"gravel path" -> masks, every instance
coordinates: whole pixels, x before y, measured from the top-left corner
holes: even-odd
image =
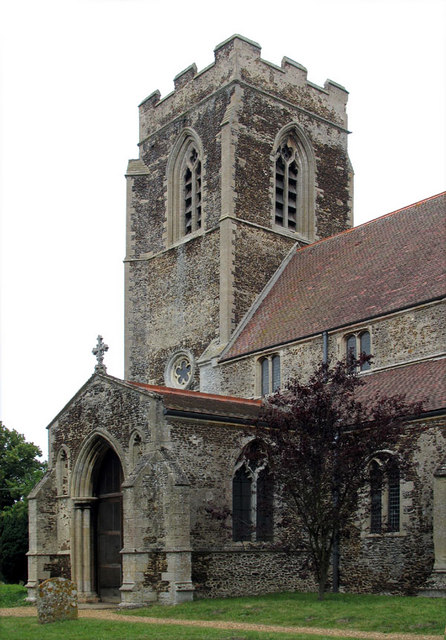
[[[436,635],[427,635],[371,632],[342,629],[327,629],[311,627],[293,627],[273,625],[254,624],[225,621],[215,621],[170,619],[136,616],[130,616],[116,613],[110,609],[79,609],[79,617],[83,618],[112,620],[121,622],[155,624],[180,625],[184,626],[245,631],[255,631],[293,633],[304,633],[310,635],[323,635],[327,637],[360,638],[366,640],[439,640],[442,636]],[[37,616],[36,607],[18,607],[7,609],[0,609],[0,616],[11,617],[28,617]]]

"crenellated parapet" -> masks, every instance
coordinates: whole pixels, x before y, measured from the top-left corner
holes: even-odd
[[[129,162],[127,172],[126,323],[126,378],[156,384],[184,383],[195,389],[199,386],[198,371],[194,364],[211,343],[225,344],[253,301],[295,243],[307,244],[352,226],[353,175],[347,152],[348,135],[346,109],[348,94],[344,88],[328,79],[321,88],[308,80],[306,67],[285,56],[279,66],[262,59],[260,45],[236,34],[215,47],[213,63],[200,71],[194,63],[175,75],[173,92],[162,98],[156,90],[140,104],[139,158]]]
[[[260,45],[240,35],[234,35],[215,47],[215,61],[199,72],[194,63],[182,71],[174,78],[174,91],[161,99],[160,91],[152,92],[140,105],[140,142],[174,117],[183,113],[217,91],[236,81],[256,88],[317,117],[327,121],[343,129],[347,128],[346,108],[348,93],[344,87],[330,80],[325,81],[323,88],[307,80],[307,68],[287,57],[282,58],[281,67],[262,59]]]

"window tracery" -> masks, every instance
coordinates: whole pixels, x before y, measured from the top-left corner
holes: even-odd
[[[370,463],[369,472],[370,476],[370,533],[377,534],[400,531],[400,473],[398,463],[394,456],[383,459],[382,457],[376,458]]]
[[[246,447],[238,463],[233,477],[232,492],[233,503],[232,508],[233,530],[233,541],[266,541],[272,539],[273,531],[273,482],[268,467],[266,454],[260,443],[255,441]]]
[[[193,233],[201,228],[201,162],[195,145],[191,143],[185,156],[185,166],[183,174],[183,200],[184,236]]]
[[[345,351],[347,362],[348,363],[358,359],[362,354],[367,356],[371,355],[371,338],[369,330],[361,330],[361,331],[349,334],[345,338]],[[359,369],[361,372],[370,370],[371,366],[370,361],[365,361],[360,364]]]
[[[288,141],[283,143],[278,150],[276,162],[275,219],[275,223],[296,232],[297,218],[298,178],[299,172],[296,157],[296,148],[293,140],[291,137]]]
[[[315,171],[314,156],[311,146],[305,135],[296,124],[290,124],[279,132],[274,147],[274,204],[273,221],[275,225],[298,235],[310,241],[314,240],[315,234],[315,226],[314,211],[315,207],[314,192]]]
[[[192,354],[186,350],[180,350],[171,356],[167,364],[165,372],[165,382],[167,386],[183,389],[187,389],[190,388],[193,382],[195,369],[195,362]]]
[[[171,244],[199,232],[203,226],[202,195],[202,156],[201,145],[197,136],[192,130],[186,129],[182,134],[173,149],[168,166],[168,242]]]

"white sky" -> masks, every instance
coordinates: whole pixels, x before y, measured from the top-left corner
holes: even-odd
[[[1,77],[1,250],[2,264],[1,417],[8,428],[16,429],[47,452],[47,425],[92,373],[96,361],[91,353],[99,332],[110,347],[105,359],[109,374],[123,376],[123,261],[125,246],[125,172],[128,159],[138,157],[138,104],[156,88],[163,96],[173,90],[173,76],[195,61],[199,70],[214,61],[213,47],[237,32],[261,44],[263,58],[279,65],[285,55],[308,67],[308,78],[321,86],[328,77],[349,89],[350,156],[355,170],[355,224],[363,222],[445,190],[446,51],[445,46],[446,2],[433,0],[299,0],[265,3],[249,0],[214,2],[166,0],[0,0]]]

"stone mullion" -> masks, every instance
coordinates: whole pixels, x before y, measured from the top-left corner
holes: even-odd
[[[283,227],[288,229],[288,202],[289,180],[289,162],[285,161],[284,179],[283,198]]]

